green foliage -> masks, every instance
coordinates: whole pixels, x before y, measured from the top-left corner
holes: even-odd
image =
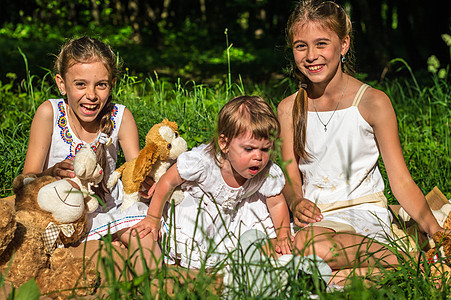
[[[16,300],[37,300],[40,298],[40,294],[39,289],[34,279],[31,279],[20,287],[17,291],[17,295],[13,298]]]
[[[140,76],[129,74],[127,69],[112,91],[115,100],[126,105],[132,112],[138,125],[142,147],[145,135],[152,125],[166,118],[177,122],[181,134],[187,141],[190,148],[210,140],[213,134],[217,112],[228,99],[243,94],[257,94],[268,100],[274,108],[282,98],[295,91],[297,85],[287,78],[275,84],[260,84],[245,82],[238,78],[238,83],[226,83],[220,78],[211,85],[181,80],[171,81],[155,73],[151,76]],[[408,68],[411,79],[392,79],[377,86],[390,96],[398,118],[400,139],[404,152],[405,160],[414,180],[425,194],[436,185],[451,199],[449,178],[451,169],[450,140],[450,101],[451,89],[449,78],[441,78],[433,74],[418,80],[405,60],[397,59],[392,64],[400,63],[402,68]],[[17,85],[15,73],[8,74],[8,80],[0,83],[0,105],[2,112],[0,126],[0,147],[2,162],[0,166],[0,197],[12,194],[12,180],[21,172],[26,152],[28,136],[32,118],[38,106],[48,98],[54,97],[50,71],[40,78],[26,69],[27,78]],[[393,241],[388,247],[399,256],[401,264],[395,269],[382,269],[382,275],[369,274],[365,277],[353,275],[350,283],[344,290],[327,293],[318,290],[320,299],[441,299],[450,293],[449,280],[444,276],[437,278],[442,284],[438,287],[431,272],[432,267],[423,259],[419,261]],[[106,275],[98,294],[106,294],[112,299],[126,298],[149,299],[155,297],[155,288],[160,297],[169,298],[168,277],[176,279],[172,282],[177,298],[220,298],[210,289],[214,282],[213,275],[202,268],[194,277],[181,272],[175,276],[173,270],[165,266],[156,273],[147,273],[142,276],[126,277],[134,272],[132,259],[123,258],[121,271],[116,270],[117,262],[112,261],[114,249],[111,245],[111,237],[105,237],[105,251],[110,254],[99,261]],[[302,293],[308,283],[302,279],[290,281],[291,298],[307,298],[306,294]],[[27,296],[35,292],[34,284],[30,282],[19,290],[15,289],[9,297]],[[392,204],[397,202],[392,196],[387,182],[386,193]],[[246,298],[247,293],[236,294],[236,298]],[[276,160],[280,163],[280,152],[276,149]],[[28,65],[27,57],[22,53],[23,62]],[[0,280],[0,286],[5,283]]]
[[[398,118],[399,134],[405,160],[414,180],[426,195],[434,186],[438,186],[445,194],[447,198],[451,198],[451,188],[449,179],[451,172],[450,132],[451,104],[451,84],[449,77],[442,79],[435,74],[425,82],[430,83],[425,86],[421,86],[407,63],[400,59],[392,60],[393,64],[401,62],[404,67],[408,68],[411,75],[411,80],[395,78],[382,84],[381,88],[390,98]],[[388,189],[387,194],[392,203],[397,203]],[[389,187],[387,176],[383,176],[386,180],[386,186]]]

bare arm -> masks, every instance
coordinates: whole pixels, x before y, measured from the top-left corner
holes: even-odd
[[[159,236],[160,220],[162,216],[163,212],[164,206],[169,197],[175,188],[183,183],[184,181],[180,176],[177,169],[177,163],[170,167],[166,173],[162,176],[156,185],[155,191],[151,201],[147,212],[147,216],[140,222],[131,228],[137,229],[141,239],[148,234],[151,233],[153,234],[154,240],[158,240]]]
[[[391,189],[394,195],[401,205],[406,211],[421,227],[426,232],[431,235],[437,231],[442,229],[437,222],[430,209],[423,194],[414,181],[405,163],[399,139],[397,121],[395,113],[389,98],[382,92],[375,89],[371,89],[366,92],[359,109],[364,117],[373,128],[376,138],[387,173]]]
[[[30,130],[30,134],[28,147],[24,165],[23,174],[37,174],[38,176],[49,175],[60,178],[67,177],[75,177],[72,161],[68,160],[58,163],[44,171],[44,164],[49,152],[53,130],[53,109],[51,103],[48,101],[44,101],[38,108],[34,116]]]
[[[287,177],[285,186],[283,192],[290,209],[293,215],[295,224],[299,226],[305,226],[305,223],[311,223],[319,221],[323,218],[320,209],[309,200],[303,197],[302,188],[302,180],[298,165],[298,156],[294,153],[294,148],[292,120],[292,109],[296,93],[282,100],[278,107],[278,117],[281,127],[282,148],[281,149],[283,162],[289,162],[286,166]]]
[[[125,108],[122,121],[121,126],[118,133],[118,139],[126,160],[126,161],[130,161],[138,156],[140,150],[138,129],[134,118],[131,112],[126,108]]]
[[[285,254],[291,253],[291,244],[293,240],[291,234],[290,223],[290,219],[288,207],[283,194],[280,194],[275,196],[266,198],[266,201],[269,212],[274,225],[276,230],[277,235],[276,252],[280,253]]]

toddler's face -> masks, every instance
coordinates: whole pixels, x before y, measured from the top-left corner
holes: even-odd
[[[88,63],[77,63],[68,68],[64,79],[58,74],[56,78],[58,88],[67,94],[68,103],[73,112],[77,115],[80,120],[87,123],[94,121],[97,117],[107,101],[110,95],[111,89],[114,82],[111,82],[109,76],[109,72],[101,61],[93,61]]]
[[[255,139],[252,135],[250,131],[245,132],[237,137],[232,139],[227,148],[226,143],[226,138],[220,138],[219,143],[222,152],[225,153],[226,160],[230,165],[233,175],[238,183],[242,184],[247,180],[257,175],[260,171],[264,169],[270,159],[269,152],[272,146],[272,141],[265,139]]]

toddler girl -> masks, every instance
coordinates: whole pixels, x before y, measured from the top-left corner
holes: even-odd
[[[285,182],[281,169],[270,160],[270,151],[273,147],[273,139],[279,135],[279,122],[269,105],[261,97],[242,96],[230,100],[220,111],[218,121],[216,138],[208,145],[202,145],[180,155],[177,161],[158,182],[146,217],[135,226],[141,238],[151,233],[156,241],[160,236],[160,221],[165,203],[173,189],[180,185],[184,193],[184,201],[175,207],[174,211],[168,214],[170,250],[169,257],[179,262],[181,266],[199,268],[203,265],[212,267],[221,262],[225,255],[236,247],[237,238],[248,229],[258,229],[266,233],[272,238],[277,237],[275,251],[280,254],[291,253],[291,237],[288,208],[281,192]]]

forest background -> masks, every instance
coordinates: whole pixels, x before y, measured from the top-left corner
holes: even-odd
[[[53,64],[54,56],[65,39],[83,34],[97,37],[110,43],[113,48],[120,53],[130,74],[147,76],[157,74],[162,77],[200,82],[209,82],[227,74],[225,54],[228,47],[233,72],[253,81],[258,82],[281,78],[288,63],[288,56],[285,44],[285,26],[289,13],[297,2],[292,0],[230,0],[226,1],[204,0],[81,0],[68,1],[59,0],[3,0],[0,12],[0,81],[16,74],[18,82],[27,76],[18,46],[27,57],[31,74],[44,75]],[[353,21],[358,71],[360,75],[368,80],[379,80],[390,74],[389,61],[394,58],[403,58],[417,73],[427,69],[427,57],[434,54],[444,66],[449,64],[449,49],[439,35],[449,33],[451,21],[450,0],[440,4],[416,0],[383,0],[373,1],[351,0],[336,0],[338,4],[344,6]]]
[[[11,196],[13,179],[22,172],[27,147],[30,124],[37,107],[46,99],[58,97],[51,70],[56,55],[66,39],[83,35],[93,36],[108,42],[124,61],[123,72],[113,90],[113,97],[128,107],[132,111],[138,126],[143,147],[145,135],[152,125],[166,118],[178,122],[180,134],[186,139],[190,148],[211,138],[217,112],[229,98],[246,93],[260,95],[275,107],[286,96],[296,91],[298,83],[287,76],[290,52],[285,45],[285,24],[296,1],[288,0],[106,0],[2,0],[0,8],[0,197]],[[435,185],[444,192],[447,199],[451,199],[451,139],[450,128],[451,78],[450,74],[451,40],[451,2],[408,0],[335,0],[344,7],[353,20],[358,78],[385,92],[389,96],[398,117],[399,134],[406,162],[414,180],[426,195]],[[401,260],[398,269],[381,269],[385,276],[379,277],[370,271],[366,280],[354,278],[345,291],[333,293],[320,292],[321,299],[447,299],[451,293],[450,276],[432,276],[435,267],[423,258],[419,266],[418,257],[406,255],[406,250],[395,241],[390,246]],[[150,299],[155,297],[148,289],[154,282],[154,277],[142,276],[130,283],[112,274],[101,286],[111,299]],[[211,275],[202,273],[177,289],[177,299],[215,299],[208,287]],[[286,278],[295,278],[286,289],[276,289],[280,293],[273,299],[306,298],[304,291],[315,288],[307,278],[301,280],[292,273]],[[266,289],[255,296],[250,289],[240,289],[234,298],[265,298]],[[380,165],[386,185],[385,194],[391,204],[395,204],[382,161]],[[159,275],[159,295],[166,296],[165,271]],[[117,262],[107,260],[105,270],[114,270]],[[246,279],[254,276],[247,274],[237,286],[244,286]],[[27,286],[22,292],[28,296],[33,287]],[[119,156],[118,165],[124,162],[124,156]],[[239,269],[247,263],[237,262]],[[35,286],[34,291],[39,297],[39,292]]]
[[[12,195],[12,181],[22,170],[28,142],[28,132],[36,108],[46,99],[58,97],[51,69],[61,46],[68,38],[86,35],[97,37],[110,44],[124,63],[123,73],[113,91],[113,97],[131,109],[138,124],[142,146],[145,134],[151,126],[165,118],[178,122],[180,131],[191,147],[210,140],[217,111],[231,97],[247,93],[260,95],[276,107],[280,100],[297,90],[297,82],[287,75],[291,50],[285,46],[285,23],[296,2],[291,0],[233,0],[223,1],[201,0],[72,0],[3,0],[0,15],[0,197]],[[450,137],[450,75],[451,39],[449,35],[451,20],[451,2],[434,5],[416,0],[383,0],[377,1],[335,0],[345,8],[353,21],[355,40],[354,44],[358,78],[385,92],[390,98],[397,114],[401,142],[409,169],[425,194],[437,185],[450,199],[451,191],[449,177],[451,172]],[[387,188],[386,193],[391,203],[397,203]],[[125,161],[120,155],[118,165]]]

